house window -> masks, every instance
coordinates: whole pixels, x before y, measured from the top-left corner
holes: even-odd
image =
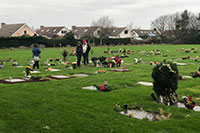
[[[66,34],[67,31],[61,31],[62,34]]]
[[[27,31],[25,29],[24,34],[27,34]]]
[[[128,34],[128,30],[126,30],[125,29],[124,34]]]

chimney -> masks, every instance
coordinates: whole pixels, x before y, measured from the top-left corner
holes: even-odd
[[[43,24],[42,26],[41,24],[40,29],[44,28]]]
[[[72,26],[72,30],[75,30],[76,28],[76,26]]]
[[[1,28],[7,24],[5,23],[1,23]]]

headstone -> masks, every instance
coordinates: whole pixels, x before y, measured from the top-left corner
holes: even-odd
[[[3,69],[4,67],[4,65],[0,65],[0,69]]]
[[[145,82],[141,81],[136,83],[139,84],[146,86],[153,86],[153,83],[149,82]]]
[[[90,75],[85,74],[75,74],[72,76],[81,77],[86,77]]]
[[[25,82],[25,80],[21,79],[5,79],[4,81],[8,82],[13,83]]]
[[[182,76],[182,78],[193,78],[190,76]]]
[[[82,87],[82,89],[89,90],[96,90],[98,89],[94,86],[89,86],[87,87]]]
[[[187,64],[185,63],[176,63],[176,65],[181,66],[185,66]]]
[[[132,70],[124,69],[110,69],[110,71],[119,72],[128,72]]]
[[[71,76],[61,75],[52,75],[47,77],[50,77],[48,78],[57,79],[66,79],[73,78]]]
[[[25,66],[14,66],[17,68],[25,68]]]

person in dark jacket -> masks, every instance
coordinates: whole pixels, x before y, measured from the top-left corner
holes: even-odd
[[[32,49],[33,57],[34,65],[33,63],[33,68],[34,70],[36,66],[39,70],[39,66],[40,54],[41,52],[39,48],[38,49],[38,44],[34,44],[34,48]]]
[[[89,44],[88,45],[86,40],[83,40],[83,60],[84,58],[83,62],[84,60],[84,65],[90,64],[89,63],[89,58],[88,60],[89,56],[89,53],[91,48]]]
[[[76,50],[77,62],[77,66],[80,67],[81,59],[83,51],[83,50],[81,42],[78,42],[77,45]]]

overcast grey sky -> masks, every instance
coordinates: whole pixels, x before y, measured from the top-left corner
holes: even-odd
[[[125,26],[131,22],[133,22],[134,26],[145,28],[150,28],[151,21],[160,16],[173,13],[182,11],[186,9],[192,12],[196,13],[200,13],[200,0],[0,0],[0,18],[1,22],[10,23],[27,23],[31,27],[37,28],[41,25],[48,26],[58,26],[63,25],[69,28],[73,25],[81,26],[90,25],[93,20],[96,20],[100,17],[105,16],[109,16],[114,22],[114,26]]]

